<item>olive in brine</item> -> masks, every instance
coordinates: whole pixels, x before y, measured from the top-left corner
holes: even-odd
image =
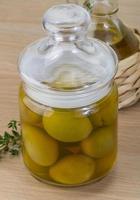
[[[112,167],[116,159],[117,150],[112,152],[110,153],[112,154],[107,155],[104,157],[96,160],[96,170],[95,174],[97,174],[94,176],[98,177],[99,175],[99,177],[106,174]]]
[[[48,168],[48,167],[40,165],[33,161],[28,154],[24,147],[23,148],[23,155],[24,161],[26,165],[33,173],[38,174],[47,174]]]
[[[64,142],[75,142],[80,141],[84,139],[90,134],[92,130],[92,126],[90,120],[85,116],[76,116],[75,112],[73,111],[53,111],[46,113],[43,117],[43,122],[44,128],[48,133],[49,135],[58,140]]]
[[[89,120],[90,119],[92,123],[94,128],[98,128],[103,126],[103,120],[101,116],[100,112],[95,112],[97,113],[93,113],[89,116]]]
[[[118,93],[116,84],[114,84],[114,86],[111,92],[110,93],[105,99],[103,103],[103,106],[101,108],[100,113],[103,123],[103,125],[110,125],[116,120],[117,120],[118,103]]]
[[[57,141],[56,141],[49,136],[44,130],[37,127],[35,127],[25,124],[23,124],[22,127],[22,132],[24,144],[24,146],[31,159],[39,165],[44,166],[49,166],[53,164],[57,160],[59,152],[58,145]]]
[[[117,120],[118,102],[117,98],[118,98],[117,88],[115,84],[111,92],[104,98],[101,101],[97,103],[95,112],[90,115],[89,117],[92,123],[95,128],[99,128],[99,127],[111,125],[115,120]]]
[[[26,122],[30,123],[34,125],[34,124],[36,125],[41,123],[42,121],[42,115],[41,117],[42,111],[42,107],[41,110],[38,104],[34,102],[26,96],[23,90],[24,89],[20,89],[19,101],[21,117],[24,122]]]
[[[91,158],[87,156],[83,155],[71,155],[64,157],[64,158],[51,167],[50,168],[49,173],[52,179],[60,183],[72,185],[77,184],[83,183],[89,180],[94,175],[95,169],[95,161]]]
[[[117,121],[117,110],[118,110],[117,106],[117,102],[111,102],[107,104],[106,107],[101,110],[100,113],[103,124],[104,125],[111,125],[116,119]]]
[[[35,111],[30,110],[30,108],[29,108],[22,102],[20,102],[21,117],[24,122],[26,122],[37,125],[38,124],[40,124],[42,120],[42,116],[37,113],[33,112]]]
[[[111,152],[113,150],[115,143],[115,139],[113,130],[112,125],[111,127],[107,127],[99,128],[93,131],[91,135],[87,138],[81,142],[81,147],[83,152],[88,155],[95,158],[99,158],[104,156]]]

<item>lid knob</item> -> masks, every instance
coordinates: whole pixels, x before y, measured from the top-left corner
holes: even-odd
[[[75,4],[63,4],[55,6],[54,6],[49,9],[44,15],[43,20],[43,24],[44,28],[51,32],[55,33],[60,32],[77,32],[86,31],[90,23],[90,16],[88,12],[83,8],[82,7]]]

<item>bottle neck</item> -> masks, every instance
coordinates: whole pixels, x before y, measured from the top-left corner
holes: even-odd
[[[118,12],[118,0],[86,0],[84,4],[84,5],[91,13],[93,15],[99,16],[112,15]]]
[[[50,34],[50,39],[51,37],[53,41],[56,42],[71,42],[80,40],[84,40],[85,36],[86,38],[87,32],[79,32],[81,33],[77,32],[78,33],[72,32],[74,33],[67,31],[69,32],[60,32],[62,31],[54,33],[50,32],[49,36]]]

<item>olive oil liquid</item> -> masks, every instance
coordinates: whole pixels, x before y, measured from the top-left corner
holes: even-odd
[[[93,34],[94,37],[99,39],[109,44],[115,51],[118,56],[119,60],[122,60],[134,54],[138,51],[139,45],[138,39],[136,37],[132,32],[132,30],[131,30],[125,26],[119,21],[119,27],[116,27],[112,22],[108,22],[107,20],[107,26],[110,28],[105,28],[106,24],[106,20],[104,23],[98,24],[97,24]]]

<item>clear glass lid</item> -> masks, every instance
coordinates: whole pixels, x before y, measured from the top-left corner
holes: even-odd
[[[91,103],[91,101],[99,99],[107,93],[107,85],[113,78],[117,70],[117,59],[113,50],[108,46],[98,40],[87,38],[87,30],[90,23],[90,17],[87,11],[83,8],[74,4],[64,4],[62,5],[58,5],[51,8],[44,14],[43,23],[44,28],[48,30],[48,37],[42,39],[32,44],[25,49],[19,60],[19,69],[21,77],[26,86],[25,88],[29,96],[39,102],[45,104],[49,104],[49,106],[60,107],[64,106],[65,107],[77,107],[78,103],[73,103],[72,102],[67,103],[63,101],[55,104],[49,103],[53,98],[57,97],[62,100],[60,97],[64,97],[68,95],[70,99],[77,95],[90,96],[92,91],[92,97],[90,101],[83,99],[81,104],[79,106]],[[35,91],[40,93],[40,97],[35,93]],[[96,93],[100,90],[100,95]],[[81,98],[80,96],[76,98]]]

